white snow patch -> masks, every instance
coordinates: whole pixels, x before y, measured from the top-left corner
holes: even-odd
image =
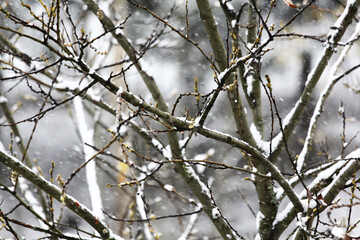
[[[228,68],[224,69],[218,76],[218,80],[221,82],[223,80],[224,76],[229,70]]]
[[[310,201],[307,199],[304,199],[300,200],[300,201],[305,212],[306,212],[308,208],[315,208],[317,206],[317,202],[313,199],[310,199]]]
[[[201,119],[201,116],[197,117],[194,121],[193,126],[196,127],[200,127],[200,124],[199,123]]]
[[[209,199],[212,199],[210,192],[207,186],[200,180],[199,176],[195,173],[194,169],[190,166],[187,166],[186,171],[188,175],[194,179],[194,181],[195,181],[199,184],[201,188],[201,192],[205,194],[206,194]]]
[[[143,200],[143,192],[144,182],[140,182],[142,183],[138,186],[136,196],[136,202],[137,210],[142,220],[143,219],[147,219],[147,215],[145,209],[145,204]],[[154,239],[154,238],[149,228],[149,226],[147,222],[145,222],[143,223],[144,227],[144,231],[145,239],[151,240]]]
[[[182,148],[183,148],[189,139],[188,137],[185,138],[179,141],[179,147]]]
[[[256,126],[252,123],[250,127],[250,130],[252,134],[256,144],[262,151],[263,149],[264,154],[267,156],[271,155],[270,154],[270,142],[263,141],[262,138],[261,133],[257,130]]]
[[[231,23],[231,27],[234,28],[236,27],[236,23],[237,21],[236,20],[232,20]]]
[[[171,185],[167,184],[165,186],[164,184],[164,189],[170,192],[173,192],[175,189],[176,188]]]
[[[281,187],[277,187],[275,190],[276,194],[276,197],[279,201],[280,199],[284,193],[284,189]],[[292,178],[288,180],[287,180],[289,185],[291,186],[291,185],[297,181],[298,181],[298,177],[297,175]]]
[[[298,213],[297,216],[297,218],[298,220],[296,225],[300,228],[302,229],[306,229],[306,222],[308,221],[309,217],[307,216],[303,216],[303,214],[302,213]]]
[[[247,82],[247,94],[250,95],[252,94],[253,90],[253,82],[255,81],[253,76],[251,74],[251,76],[246,78]]]
[[[274,221],[273,226],[274,226],[279,222],[280,222],[286,218],[293,208],[294,207],[292,203],[290,201],[285,208],[285,209],[278,213],[275,220]]]
[[[212,210],[212,218],[215,219],[219,218],[221,215],[218,208],[216,207],[215,206]]]
[[[344,228],[342,228],[335,226],[332,230],[331,232],[333,236],[334,235],[336,238],[343,239],[345,236],[346,232]]]
[[[123,240],[125,239],[115,234],[110,230],[112,229],[108,229],[110,234],[110,239],[119,240]],[[78,237],[77,235],[76,237]]]
[[[54,86],[55,88],[64,89],[72,91],[75,91],[76,89],[80,89],[80,87],[81,87],[77,81],[70,80],[66,80],[60,77],[57,78],[57,83],[54,84]]]
[[[0,105],[2,103],[6,103],[8,101],[7,98],[1,95],[0,96]]]
[[[283,129],[288,125],[290,121],[293,116],[296,109],[299,104],[300,104],[301,100],[299,100],[296,104],[290,111],[284,119],[283,117],[282,124]],[[278,146],[283,138],[283,135],[281,131],[271,140],[272,142],[272,149],[277,149]]]
[[[91,75],[95,74],[95,70],[91,68],[90,67],[88,74]]]
[[[356,150],[355,150],[346,156],[347,160],[349,158],[360,158],[360,148]]]
[[[119,135],[121,136],[125,136],[126,135],[128,131],[128,127],[126,125],[122,125],[119,130]]]
[[[170,160],[172,159],[172,154],[170,145],[165,146],[167,147],[161,149],[163,157]]]
[[[260,224],[260,223],[265,217],[262,212],[259,211],[256,217],[256,229],[259,230]]]
[[[299,104],[299,102],[297,102],[295,106],[294,106],[283,120],[282,123],[284,129],[287,125],[288,125],[290,121],[293,116],[296,109]]]
[[[153,146],[161,150],[163,149],[163,145],[157,140],[158,139],[152,138],[151,143],[152,141]]]
[[[118,27],[117,29],[116,27],[115,34],[118,35],[124,35],[122,29]]]
[[[322,195],[325,196],[326,196],[331,189],[334,185],[335,184],[336,184],[339,178],[342,178],[342,176],[346,170],[352,166],[356,161],[359,161],[357,160],[350,160],[352,161],[348,161],[343,165],[347,165],[341,169],[341,170],[328,186],[323,190]],[[344,163],[343,160],[342,163]]]
[[[46,66],[42,63],[37,61],[31,61],[31,63],[30,68],[35,70],[38,71],[44,68]]]

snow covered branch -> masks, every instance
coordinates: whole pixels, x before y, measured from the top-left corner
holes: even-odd
[[[106,225],[87,208],[74,198],[67,194],[62,192],[62,190],[50,182],[41,177],[37,174],[27,167],[17,159],[1,151],[0,152],[0,162],[11,169],[11,170],[16,172],[22,176],[36,186],[65,205],[69,209],[89,223],[99,234],[102,238],[108,239],[112,238],[121,239],[111,233],[111,230],[106,227]]]
[[[297,125],[304,111],[308,104],[310,97],[328,64],[332,56],[336,50],[336,45],[341,39],[345,32],[352,22],[353,19],[357,12],[360,2],[359,0],[349,0],[342,14],[334,24],[334,25],[327,37],[328,40],[321,56],[317,63],[313,69],[308,76],[303,93],[293,109],[289,113],[285,118],[283,125],[284,131],[285,136],[274,149],[274,153],[272,156],[273,159],[276,159],[280,153],[282,147],[284,143],[284,139],[288,139]]]

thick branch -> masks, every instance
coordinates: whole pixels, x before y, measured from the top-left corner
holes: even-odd
[[[246,142],[226,134],[203,127],[202,126],[194,125],[194,123],[189,121],[185,121],[173,116],[167,112],[165,112],[154,106],[146,103],[131,93],[121,89],[117,91],[118,88],[110,82],[106,81],[95,72],[90,74],[90,76],[112,92],[117,94],[126,101],[139,108],[152,113],[172,124],[176,129],[194,131],[199,133],[206,137],[229,144],[242,150],[248,154],[257,161],[271,173],[273,178],[283,187],[290,200],[291,200],[298,211],[302,212],[303,210],[301,203],[293,190],[277,168],[257,149]],[[211,207],[212,204],[205,209],[205,205],[212,202],[203,191],[203,183],[192,174],[192,169],[183,163],[176,162],[176,168],[184,179],[190,186],[201,202],[204,206],[204,211],[212,218]],[[228,226],[226,222],[222,221],[219,225],[214,224],[221,229],[226,226]],[[83,71],[89,72],[91,70],[84,64],[81,65]],[[216,219],[211,219],[218,221],[223,218],[218,218]],[[232,234],[232,231],[229,227],[228,229]]]
[[[327,44],[319,61],[315,68],[311,71],[309,75],[303,92],[300,98],[297,102],[295,106],[293,111],[287,116],[288,120],[285,122],[287,123],[284,127],[284,137],[277,146],[272,155],[272,161],[275,161],[279,155],[284,144],[284,139],[288,139],[293,132],[305,109],[310,99],[312,93],[326,67],[327,67],[331,57],[336,50],[336,43],[338,43],[351,23],[354,17],[357,12],[360,0],[349,0],[345,9],[342,14],[339,18],[334,25],[333,30],[328,35],[328,40]]]
[[[349,50],[352,45],[347,45],[342,51],[339,57],[333,65],[330,71],[330,76],[328,82],[326,86],[323,90],[320,95],[312,116],[303,148],[298,158],[297,165],[297,170],[300,172],[304,166],[312,144],[312,141],[317,124],[319,118],[323,110],[323,107],[328,97],[332,91],[335,85],[344,75],[337,77],[336,73],[339,67],[344,60]],[[358,37],[360,30],[360,23],[357,23],[356,29],[350,38],[348,42],[354,41]],[[347,72],[344,74],[348,74],[348,70]]]
[[[325,170],[319,173],[309,186],[308,190],[311,194],[318,193],[321,189],[325,188],[321,194],[323,196],[324,200],[327,205],[323,205],[318,208],[315,212],[311,210],[307,212],[314,213],[311,218],[313,218],[330,206],[332,202],[339,193],[343,188],[346,182],[350,179],[352,175],[360,169],[359,159],[360,155],[360,150],[356,150],[351,153],[343,160],[341,160],[332,166]],[[274,227],[274,238],[277,239],[290,224],[296,216],[296,211],[294,207],[289,205],[284,211],[287,213],[281,213],[284,217],[275,222]],[[308,197],[308,193],[305,189],[300,195],[300,198],[305,199]],[[334,178],[330,183],[329,179],[332,179],[335,174]],[[339,170],[339,172],[336,176],[336,174]]]
[[[102,238],[107,239],[111,238],[111,232],[102,221],[97,218],[86,206],[80,205],[78,201],[72,197],[67,194],[63,193],[59,188],[50,182],[41,177],[26,166],[17,159],[1,151],[0,152],[0,162],[19,174],[31,182],[36,186],[60,202],[61,202],[72,211],[83,219],[87,222],[99,233]],[[120,238],[117,236],[118,239],[122,239]]]
[[[197,0],[197,4],[201,19],[202,19],[210,44],[214,53],[215,60],[218,64],[221,71],[224,71],[227,67],[227,56],[225,48],[211,8],[209,0]],[[250,130],[246,115],[245,109],[237,88],[232,88],[234,89],[228,90],[228,96],[232,110],[235,122],[238,132],[242,138],[250,143],[255,146],[255,143]],[[228,85],[235,83],[235,77],[232,73],[225,81],[224,83]],[[212,101],[213,103],[218,95],[214,95]]]
[[[205,127],[194,125],[189,121],[184,121],[176,117],[172,116],[168,113],[160,110],[154,106],[145,103],[140,99],[128,92],[124,90],[120,92],[122,98],[133,105],[141,108],[147,111],[151,112],[164,119],[173,125],[177,129],[193,131],[197,132],[206,137],[223,142],[238,148],[242,150],[258,161],[264,166],[265,166],[272,175],[272,176],[284,189],[290,199],[294,204],[299,212],[303,211],[302,205],[296,195],[293,191],[291,187],[276,167],[258,150],[246,142],[227,134],[221,133],[217,131],[209,129]]]
[[[194,194],[196,195],[203,206],[203,208],[220,233],[223,237],[232,236],[235,240],[237,237],[225,219],[221,217],[214,217],[212,212],[215,205],[210,195],[205,192],[206,186],[195,173],[191,167],[182,162],[177,162],[174,164],[177,171],[189,186]],[[137,55],[135,50],[127,39],[123,34],[112,31],[114,37],[123,48],[128,55],[138,71],[152,95],[154,99],[158,104],[158,110],[161,110],[168,115],[168,107],[154,79],[143,70],[137,58]],[[96,14],[103,25],[107,29],[115,29],[115,27],[109,18],[104,13],[99,16],[98,12],[101,11],[96,3],[91,0],[83,0],[88,6],[91,11]],[[168,135],[169,144],[171,148],[172,158],[175,159],[183,159],[178,139],[176,132],[169,132]],[[97,74],[93,74],[91,77],[98,76]],[[85,69],[88,67],[83,64]],[[88,68],[86,72],[89,72]]]

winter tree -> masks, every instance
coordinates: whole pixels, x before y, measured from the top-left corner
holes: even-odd
[[[356,239],[360,236],[358,207],[360,200],[357,173],[360,167],[359,132],[359,42],[360,26],[358,10],[360,0],[265,0],[180,0],[174,1],[114,0],[1,0],[0,5],[0,206],[0,236],[16,239],[211,239]]]

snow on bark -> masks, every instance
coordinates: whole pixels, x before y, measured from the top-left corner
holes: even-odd
[[[18,159],[10,155],[3,151],[0,151],[0,162],[10,168],[14,171],[15,170],[21,175],[28,180],[45,192],[49,194],[59,201],[66,205],[67,207],[86,221],[102,236],[109,236],[117,240],[122,240],[122,238],[114,234],[107,228],[105,224],[102,220],[97,218],[95,219],[96,215],[89,209],[73,197],[65,193],[57,186],[43,178],[43,177],[25,165]]]
[[[165,184],[164,187],[164,189],[170,192],[173,192],[175,189],[175,187],[169,184]]]
[[[41,218],[46,219],[46,217],[43,209],[39,201],[38,200],[31,191],[26,179],[20,176],[18,179],[18,185],[25,198],[29,205],[33,210],[33,211],[37,213]],[[48,230],[48,226],[43,222],[39,219],[38,220],[38,221],[41,227]],[[0,151],[7,152],[4,147],[2,142],[0,140]],[[37,173],[38,175],[38,169],[34,167],[33,171]]]
[[[212,198],[211,194],[208,188],[200,179],[198,174],[196,174],[193,168],[187,164],[186,165],[186,172],[188,175],[190,179],[194,179],[194,181],[195,181],[199,184],[201,188],[201,192],[207,195],[208,199],[212,199]]]
[[[0,105],[2,103],[6,103],[8,101],[7,98],[1,95],[0,96]]]
[[[346,230],[343,228],[342,228],[335,226],[331,231],[332,235],[337,238],[340,239],[347,239],[346,236]]]
[[[345,158],[345,160],[339,162],[341,165],[341,170],[336,176],[330,184],[322,191],[322,195],[325,197],[337,182],[340,178],[343,178],[343,174],[354,164],[358,161],[359,161],[360,155],[360,149],[358,149],[348,154]],[[347,159],[352,159],[350,160]],[[335,173],[334,171],[333,174]],[[330,171],[329,173],[331,173]]]
[[[212,210],[212,218],[215,219],[221,217],[221,215],[218,208],[216,207],[215,206]]]
[[[282,211],[278,213],[273,223],[273,226],[276,226],[276,224],[284,220],[290,213],[293,209],[294,207],[292,203],[290,203],[292,202],[288,203],[286,207]]]
[[[296,225],[301,229],[306,229],[306,224],[309,218],[309,216],[303,216],[303,214],[302,213],[298,213],[297,216],[298,221],[297,221]]]
[[[308,190],[311,191],[322,182],[329,179],[333,178],[332,183],[328,186],[321,192],[322,196],[326,196],[331,188],[332,190],[333,185],[337,183],[337,180],[343,177],[343,173],[350,168],[355,161],[359,161],[360,155],[360,148],[347,155],[345,160],[339,160],[334,164],[326,169],[318,173],[317,177],[308,185]],[[273,224],[273,226],[285,219],[288,215],[292,211],[294,207],[291,202],[287,204],[284,210],[277,214],[277,216]],[[307,190],[303,190],[298,197],[301,199],[306,199],[301,201],[306,212],[306,209],[315,207],[316,202],[312,199],[309,203],[307,199],[307,194],[308,194]],[[335,176],[333,175],[340,169],[340,173]],[[279,198],[281,191],[276,194]],[[323,202],[327,205],[328,203]]]
[[[256,219],[256,229],[259,230],[260,224],[260,223],[264,217],[265,217],[263,213],[259,211],[257,214]]]
[[[247,87],[247,94],[250,96],[252,94],[253,90],[253,83],[255,80],[253,74],[254,70],[250,63],[246,63],[248,64],[244,64],[245,68],[244,72],[244,76],[248,76],[246,77]]]
[[[329,95],[338,79],[336,73],[339,67],[344,60],[346,56],[352,45],[348,44],[349,45],[345,46],[340,55],[329,71],[329,78],[327,84],[321,93],[318,101],[315,108],[312,116],[310,122],[304,146],[298,157],[297,162],[297,170],[299,173],[302,169],[306,160],[307,155],[311,146],[312,140],[314,133],[315,127],[322,111],[322,108],[328,96]],[[356,29],[352,35],[347,42],[352,42],[359,36],[360,30],[360,23],[357,22]]]
[[[58,89],[62,89],[67,90],[74,91],[81,88],[81,87],[77,81],[72,80],[68,80],[60,76],[57,78],[57,82],[54,85],[54,87]]]
[[[148,219],[145,209],[145,204],[143,198],[144,192],[143,194],[144,182],[142,182],[138,185],[137,189],[136,198],[136,202],[137,210],[142,220],[143,219]],[[154,239],[154,238],[149,227],[149,226],[148,222],[145,221],[143,222],[145,239],[150,240]],[[144,176],[145,178],[145,174],[140,174]]]
[[[261,149],[265,156],[269,156],[270,154],[270,142],[264,141],[262,138],[261,133],[257,130],[256,126],[252,123],[250,127],[250,130],[253,136],[255,142],[257,146]]]

